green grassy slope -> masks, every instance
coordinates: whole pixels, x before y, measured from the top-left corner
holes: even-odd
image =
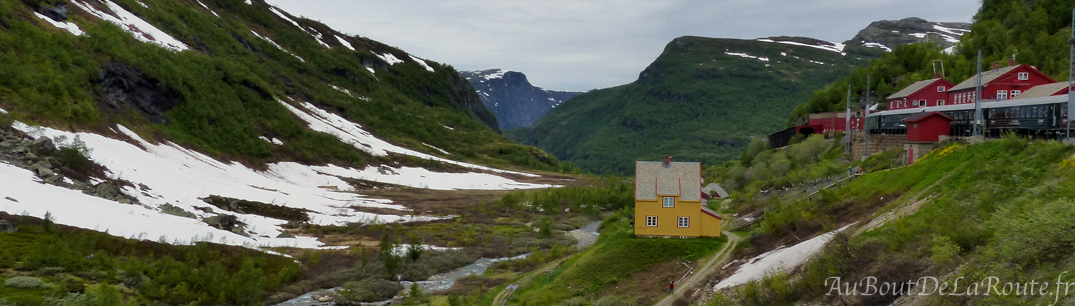
[[[611,88],[592,91],[575,97],[549,112],[530,129],[509,131],[507,135],[524,144],[534,145],[564,160],[570,160],[586,170],[598,173],[631,173],[634,160],[655,160],[664,155],[671,155],[678,160],[701,161],[708,164],[717,164],[733,158],[751,137],[761,136],[783,128],[783,121],[794,107],[809,96],[810,92],[827,84],[863,61],[854,57],[810,47],[746,40],[681,37],[670,42],[662,54],[633,83]],[[725,53],[739,53],[769,59],[765,61]]]
[[[0,106],[9,111],[14,119],[59,127],[105,131],[111,124],[122,123],[145,135],[156,135],[219,157],[255,164],[268,161],[291,160],[314,163],[333,162],[356,165],[379,161],[328,135],[309,131],[275,99],[289,97],[299,101],[307,101],[353,120],[382,139],[434,155],[444,155],[420,143],[426,143],[452,153],[454,158],[494,165],[555,170],[558,162],[540,150],[513,144],[495,130],[495,119],[483,106],[470,85],[450,66],[428,61],[435,72],[430,72],[404,52],[369,39],[343,35],[317,22],[290,16],[301,28],[274,14],[262,0],[248,6],[243,1],[202,0],[219,18],[193,0],[162,1],[115,0],[117,4],[192,47],[180,53],[138,41],[118,27],[70,5],[70,20],[80,26],[89,36],[73,36],[32,15],[32,7],[53,2],[40,0],[0,0]],[[152,124],[132,107],[113,108],[104,102],[103,67],[115,61],[140,71],[180,97],[179,105],[167,111],[168,124]],[[258,139],[258,135],[281,139],[286,144],[278,147]],[[392,65],[378,57],[388,53],[404,62]],[[320,45],[311,33],[320,33],[330,48]],[[352,52],[337,40],[337,35],[358,50]],[[256,36],[254,32],[273,40],[280,48]],[[350,95],[332,88],[333,85],[351,91]],[[83,1],[104,9],[105,5],[94,1]]]

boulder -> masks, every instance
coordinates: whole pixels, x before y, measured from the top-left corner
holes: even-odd
[[[0,233],[13,233],[17,231],[17,229],[14,225],[9,222],[5,220],[0,220]]]
[[[102,183],[96,186],[96,195],[106,199],[114,199],[119,193],[119,188],[115,185],[111,183]]]
[[[169,204],[164,204],[160,206],[160,208],[162,213],[183,217],[195,219],[198,217],[193,213],[189,212],[179,207]]]
[[[43,136],[33,141],[31,145],[35,152],[42,155],[50,155],[56,152],[57,148],[54,143],[52,139],[48,137]]]
[[[39,13],[55,21],[60,22],[68,20],[68,12],[67,5],[66,1],[57,1],[57,3],[52,6],[48,6],[42,5],[35,8],[34,10]]]
[[[296,236],[288,231],[283,231],[275,238],[295,238]]]
[[[240,223],[237,217],[233,215],[218,215],[216,216],[208,217],[203,219],[204,222],[219,229],[228,231],[232,231],[240,227]]]

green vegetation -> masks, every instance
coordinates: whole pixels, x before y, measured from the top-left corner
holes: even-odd
[[[510,298],[509,303],[525,305],[554,305],[576,300],[591,304],[605,296],[613,295],[642,304],[652,303],[654,298],[666,292],[668,282],[677,278],[687,270],[678,263],[684,261],[695,261],[716,251],[727,241],[727,237],[687,239],[635,238],[627,217],[633,213],[633,209],[625,209],[616,213],[617,217],[611,217],[602,224],[601,236],[593,247],[569,259],[553,272],[536,276],[532,283],[519,288]],[[660,270],[656,267],[672,267],[671,271]],[[657,280],[651,280],[655,274],[661,277]]]
[[[137,40],[117,26],[83,13],[72,5],[71,17],[89,36],[75,36],[54,27],[32,15],[28,5],[19,0],[0,0],[0,95],[0,102],[14,119],[63,128],[101,130],[118,123],[130,127],[144,137],[171,140],[222,159],[236,160],[251,164],[281,160],[349,165],[392,162],[391,158],[375,158],[327,134],[311,132],[276,99],[292,103],[309,102],[358,123],[384,140],[435,155],[444,155],[422,142],[450,152],[454,158],[500,167],[518,167],[556,171],[563,168],[554,157],[536,149],[515,144],[488,128],[497,124],[470,87],[451,66],[429,62],[436,72],[429,72],[413,60],[390,66],[376,56],[387,53],[409,59],[402,51],[365,38],[346,37],[359,51],[349,51],[332,38],[337,33],[317,22],[293,17],[308,31],[276,17],[261,1],[251,5],[222,0],[201,1],[222,17],[212,15],[194,1],[150,1],[145,8],[134,0],[116,0],[121,6],[189,45],[192,50],[176,52]],[[175,94],[178,105],[164,111],[169,123],[156,125],[141,115],[136,106],[105,101],[109,77],[102,69],[114,61],[143,73],[150,84],[158,82],[163,90]],[[321,47],[307,31],[323,33],[333,48]],[[279,138],[285,144],[279,147],[257,137]],[[252,32],[272,39],[287,51],[278,48]],[[377,71],[376,76],[367,71],[367,65]],[[350,93],[335,90],[334,85]]]
[[[301,266],[290,259],[243,248],[222,246],[203,242],[190,246],[176,246],[153,242],[120,238],[103,233],[52,224],[46,220],[16,216],[0,213],[0,218],[18,225],[18,233],[0,234],[0,272],[11,277],[1,280],[0,295],[13,305],[148,305],[159,303],[178,305],[194,303],[198,305],[260,305],[268,294],[284,284],[298,280]]]
[[[779,289],[766,280],[744,287],[741,292],[750,293],[740,303],[759,305],[788,304],[816,300],[828,301],[836,298],[824,295],[831,288],[823,283],[828,277],[839,276],[846,280],[857,280],[867,276],[878,277],[878,282],[897,282],[927,276],[935,276],[948,281],[961,277],[969,283],[991,276],[1010,281],[1056,280],[1061,272],[1072,269],[1073,231],[1070,220],[1075,214],[1071,200],[1075,195],[1074,148],[1055,142],[1031,142],[1009,135],[1001,140],[967,146],[956,144],[935,151],[911,166],[868,174],[809,203],[794,203],[808,210],[807,216],[823,216],[832,226],[856,220],[855,214],[895,214],[891,220],[877,228],[857,236],[842,234],[817,258],[807,265],[797,281],[790,282],[789,288]],[[929,296],[930,303],[980,304],[1050,304],[1054,296],[991,295]],[[862,303],[889,303],[895,296],[863,297]],[[818,210],[810,207],[834,207],[839,207],[838,212]],[[1062,292],[1059,299],[1065,300],[1068,295]],[[1071,281],[1072,276],[1068,275],[1061,280]]]
[[[658,160],[668,154],[681,161],[700,161],[704,164],[718,164],[736,158],[752,137],[762,136],[783,129],[782,122],[794,107],[809,97],[809,93],[848,73],[852,67],[864,62],[856,58],[814,48],[750,40],[716,39],[696,37],[680,37],[669,43],[662,54],[631,84],[588,92],[575,97],[552,110],[531,128],[509,131],[507,135],[521,143],[534,145],[593,173],[631,174],[635,160]],[[725,54],[734,52],[769,58],[767,62]],[[827,63],[820,66],[810,60]]]
[[[943,60],[945,78],[954,83],[962,82],[976,73],[977,51],[982,50],[982,69],[991,69],[991,62],[1001,62],[1006,65],[1008,59],[1015,55],[1018,63],[1034,66],[1046,74],[1059,81],[1067,81],[1070,28],[1072,2],[1047,0],[1018,1],[1012,0],[985,0],[975,17],[970,32],[963,36],[953,55],[943,54],[940,49],[930,44],[914,44],[901,46],[877,60],[871,61],[869,65],[853,71],[850,75],[813,94],[808,102],[796,108],[788,120],[789,124],[804,119],[807,113],[841,110],[845,108],[846,93],[849,83],[853,89],[856,101],[865,94],[867,74],[872,76],[872,89],[870,101],[877,102],[914,82],[933,78],[934,72],[933,60]]]

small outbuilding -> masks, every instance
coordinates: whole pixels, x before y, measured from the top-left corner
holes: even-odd
[[[933,111],[931,112],[925,112],[910,116],[903,120],[907,127],[907,142],[935,142],[939,141],[939,136],[944,135],[950,135],[951,123],[954,119],[940,112]]]

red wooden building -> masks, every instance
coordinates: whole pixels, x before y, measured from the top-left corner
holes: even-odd
[[[951,123],[954,119],[940,112],[923,112],[908,117],[903,120],[907,126],[907,142],[938,142],[940,135],[950,135],[950,129]]]
[[[925,80],[914,83],[907,87],[893,94],[886,98],[888,102],[888,109],[901,109],[919,107],[935,106],[948,104],[948,89],[953,87],[952,83],[938,75],[933,79]]]
[[[842,132],[846,131],[847,120],[846,111],[842,111],[838,112],[812,113],[807,115],[808,121],[808,125],[802,127],[812,128],[814,133],[821,133]],[[861,131],[863,125],[861,111],[852,113],[851,122],[854,130]],[[802,131],[800,128],[800,134]]]
[[[1014,59],[1010,59],[1008,67],[999,67],[999,63],[993,63],[993,69],[982,73],[982,97],[983,101],[992,100],[1007,100],[1017,96],[1034,87],[1040,85],[1055,83],[1056,81],[1033,67],[1024,64],[1016,65]],[[948,89],[948,100],[956,104],[973,103],[976,83],[976,75]]]

